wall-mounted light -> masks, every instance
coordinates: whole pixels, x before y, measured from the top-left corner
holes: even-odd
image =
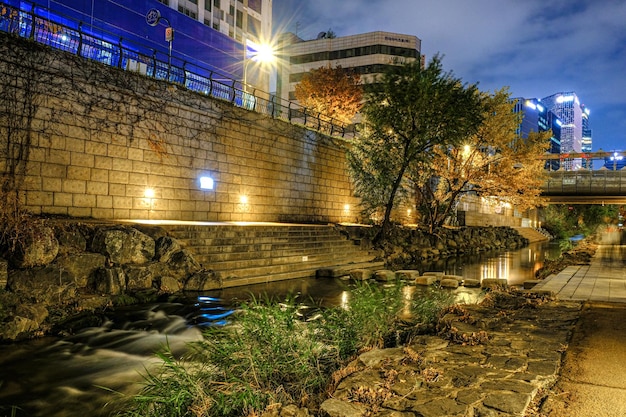
[[[248,204],[248,197],[244,195],[241,195],[239,199],[240,200],[240,204]]]
[[[199,180],[200,180],[200,188],[202,189],[213,190],[214,188],[214,180],[210,177],[206,176],[202,176]]]
[[[343,209],[344,213],[348,214],[350,211],[350,206],[349,204],[345,204]]]
[[[150,188],[146,188],[144,192],[144,197],[150,199],[154,198],[155,197],[155,193],[154,189]]]

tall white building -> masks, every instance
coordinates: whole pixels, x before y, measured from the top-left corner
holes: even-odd
[[[591,141],[590,130],[587,129],[589,112],[584,108],[575,92],[560,92],[541,99],[541,103],[558,116],[562,123],[561,128],[561,154],[575,153],[579,153],[583,152],[583,139],[585,143],[585,149],[590,149]],[[573,159],[565,159],[561,167],[570,170],[576,170],[582,168],[582,158],[575,158]],[[585,119],[585,127],[583,124],[583,116]]]
[[[253,62],[250,58],[258,49],[257,45],[269,43],[272,35],[272,0],[157,0],[161,3],[228,36],[233,39],[244,44],[247,52],[242,57],[242,82],[262,91],[269,91],[270,85],[269,80],[270,72],[257,62]]]
[[[341,37],[328,37],[327,33],[321,32],[315,40],[304,40],[291,33],[283,34],[279,43],[279,56],[277,88],[277,95],[284,100],[295,100],[295,87],[300,81],[303,75],[311,70],[326,66],[335,67],[340,66],[345,69],[351,69],[357,72],[361,77],[361,83],[366,84],[373,82],[386,66],[396,65],[421,58],[421,40],[415,36],[379,31]]]
[[[255,42],[270,40],[272,28],[272,0],[157,0],[161,3],[186,15],[242,43],[249,39]]]

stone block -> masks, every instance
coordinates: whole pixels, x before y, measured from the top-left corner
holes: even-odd
[[[457,282],[461,282],[463,281],[463,277],[459,275],[446,275],[448,274],[441,276],[441,280],[446,279],[453,279],[459,281]]]
[[[420,276],[419,271],[415,270],[400,270],[396,271],[396,276],[398,279],[405,280],[414,280],[418,278]]]
[[[525,282],[524,280],[523,287],[525,289],[531,289],[541,282],[541,280],[526,280]]]
[[[459,281],[456,279],[444,278],[446,279],[441,279],[440,284],[441,287],[444,288],[458,288],[459,286]]]
[[[428,286],[433,284],[437,281],[435,276],[420,276],[422,277],[417,277],[415,280],[415,284],[418,285]]]
[[[394,271],[388,270],[379,270],[374,272],[373,276],[377,281],[384,282],[395,281],[396,279],[396,274]]]
[[[350,271],[350,278],[353,280],[358,281],[362,281],[370,279],[372,276],[372,272],[371,270],[363,269],[358,269]]]
[[[464,279],[463,282],[463,286],[470,288],[477,288],[481,287],[481,281],[476,279]]]
[[[503,287],[507,287],[509,282],[505,279],[490,278],[486,278],[482,280],[481,285],[482,288],[490,288]]]
[[[428,271],[421,274],[424,276],[433,276],[439,279],[444,275],[444,272],[442,271]]]

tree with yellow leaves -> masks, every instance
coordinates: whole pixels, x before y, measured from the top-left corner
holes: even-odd
[[[314,69],[305,74],[295,88],[295,97],[301,105],[323,115],[340,121],[345,124],[350,124],[355,115],[359,110],[362,102],[363,93],[359,74],[342,68],[340,65],[334,68],[324,67]]]
[[[432,148],[433,158],[429,163],[414,167],[408,174],[415,193],[416,205],[422,215],[422,221],[432,233],[445,223],[464,194],[472,193],[477,196],[491,197],[499,201],[509,203],[517,209],[522,210],[539,206],[543,203],[540,195],[545,173],[543,168],[544,162],[541,158],[548,148],[551,132],[533,132],[526,138],[520,137],[518,132],[523,114],[513,112],[514,104],[507,89],[502,89],[492,95],[484,94],[484,119],[477,132],[468,138],[465,143],[456,146],[438,145]]]

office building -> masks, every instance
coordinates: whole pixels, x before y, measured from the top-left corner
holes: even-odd
[[[242,43],[251,40],[258,44],[271,38],[272,25],[272,0],[158,0],[159,2],[204,24]]]
[[[590,112],[581,104],[579,99],[575,92],[560,92],[541,99],[541,103],[558,116],[562,123],[561,130],[561,153],[565,154],[570,153],[579,153],[583,152],[583,113],[585,113],[586,122],[587,129],[584,131],[589,135],[585,147],[591,149],[591,130],[588,128],[589,124],[588,117]],[[563,161],[562,167],[568,170],[577,170],[583,167],[583,159],[579,158],[570,158]]]
[[[581,105],[582,109],[582,132],[581,149],[582,153],[588,154],[592,152],[592,132],[590,127],[589,116],[590,113],[588,108],[584,105],[585,104]],[[590,157],[582,160],[582,168],[592,170],[593,168],[593,161]]]
[[[522,120],[518,132],[521,137],[527,138],[530,132],[540,132],[551,131],[550,144],[548,152],[552,154],[560,154],[561,150],[561,122],[559,118],[536,98],[528,99],[516,97],[514,111],[522,114]],[[545,169],[558,170],[560,166],[560,159],[551,159],[546,161]]]
[[[291,33],[283,34],[279,42],[279,59],[277,83],[277,95],[284,100],[295,100],[295,87],[305,73],[321,67],[339,67],[353,70],[361,76],[361,83],[366,84],[372,83],[385,67],[392,65],[397,65],[416,60],[421,58],[421,40],[415,36],[378,31],[369,33],[340,37],[329,37],[328,33],[322,32],[313,40],[304,40]]]

